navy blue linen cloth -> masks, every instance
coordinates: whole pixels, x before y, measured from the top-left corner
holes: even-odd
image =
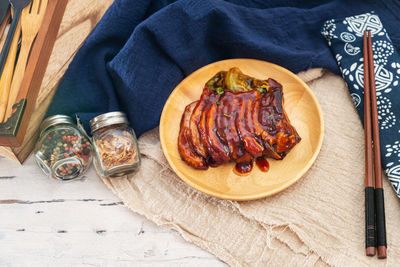
[[[324,39],[319,33],[322,25],[328,19],[353,15],[375,10],[380,16],[395,45],[400,45],[400,3],[395,0],[354,0],[350,1],[330,0],[253,0],[181,0],[177,1],[167,0],[116,0],[111,6],[76,55],[60,84],[47,115],[60,114],[78,114],[87,130],[89,120],[96,115],[110,111],[121,110],[127,113],[129,120],[137,135],[157,126],[164,103],[172,90],[185,77],[202,66],[220,60],[230,58],[255,58],[275,63],[296,72],[315,67],[323,67],[339,74],[339,69]]]
[[[362,121],[364,108],[363,101],[364,96],[363,51],[363,36],[364,30],[370,30],[372,37],[372,45],[374,56],[374,62],[379,122],[382,159],[382,165],[399,198],[400,196],[400,103],[400,57],[381,21],[380,17],[374,13],[366,13],[349,17],[342,19],[328,20],[322,28],[322,34],[326,39],[337,61],[343,77],[346,81],[350,93],[356,108]]]

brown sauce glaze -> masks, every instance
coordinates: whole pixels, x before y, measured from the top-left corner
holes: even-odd
[[[220,96],[214,93],[211,93],[208,98],[206,102],[206,106],[204,108],[202,112],[198,126],[198,130],[200,134],[201,141],[208,153],[208,155],[206,159],[210,166],[215,167],[220,165],[225,162],[224,155],[219,153],[217,148],[212,145],[208,131],[208,129],[213,130],[208,123],[210,123],[210,120],[207,120],[208,114],[211,106],[215,105],[218,100]]]
[[[192,144],[189,126],[189,121],[192,113],[197,103],[197,101],[188,105],[185,109],[184,113],[182,117],[178,139],[178,150],[181,158],[191,166],[195,167],[197,169],[207,169],[208,167],[206,162],[203,157],[199,156],[195,151]]]
[[[268,160],[262,157],[260,157],[256,159],[256,164],[260,170],[264,172],[268,172],[269,170],[269,162],[267,161]]]
[[[244,146],[245,150],[249,153],[254,157],[261,156],[264,148],[256,139],[253,133],[249,129],[254,127],[248,125],[253,123],[250,118],[250,109],[252,104],[255,100],[255,94],[259,92],[255,91],[250,91],[248,92],[244,92],[236,93],[236,96],[239,100],[239,105],[237,113],[236,122],[236,127],[238,131]]]
[[[191,103],[185,110],[182,119],[180,132],[178,138],[178,149],[183,160],[189,165],[197,169],[205,169],[209,166],[216,167],[227,162],[236,162],[234,172],[239,175],[247,175],[253,168],[254,160],[260,170],[266,173],[269,169],[269,164],[266,158],[273,158],[281,161],[286,155],[301,139],[295,129],[291,124],[283,106],[283,97],[282,86],[273,79],[263,80],[257,80],[248,76],[241,74],[239,70],[232,69],[227,73],[220,72],[207,83],[198,102]]]
[[[234,168],[234,172],[237,174],[242,176],[247,175],[252,171],[253,165],[253,161],[249,161],[251,162],[246,162],[236,163],[235,167]]]
[[[193,110],[193,111],[189,119],[189,128],[191,137],[191,141],[196,154],[204,158],[207,158],[208,154],[208,153],[201,139],[200,133],[198,127],[198,126],[200,122],[201,116],[207,104],[208,99],[211,93],[211,91],[206,87],[205,87],[199,101],[197,103]]]

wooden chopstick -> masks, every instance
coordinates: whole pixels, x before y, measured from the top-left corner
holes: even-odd
[[[373,176],[372,142],[371,120],[370,89],[369,64],[367,44],[367,38],[368,32],[365,31],[363,40],[364,80],[364,119],[365,141],[365,167],[366,171],[365,182],[365,214],[366,254],[368,256],[374,256],[376,253],[376,239],[375,216],[375,200],[374,195],[375,190]]]
[[[387,257],[386,230],[385,218],[384,197],[382,178],[382,173],[378,116],[377,107],[375,79],[371,32],[364,31],[363,45],[364,73],[364,124],[366,144],[365,161],[366,170],[365,185],[365,203],[366,237],[366,256],[374,256],[376,252],[376,245],[378,248],[378,258],[382,259]],[[372,124],[373,147],[374,155],[374,162],[372,159],[372,148],[371,125]],[[373,179],[373,165],[375,172],[375,190]]]
[[[371,106],[372,116],[372,124],[373,136],[374,146],[373,144],[374,152],[375,182],[375,203],[376,225],[376,232],[378,252],[378,258],[382,259],[387,257],[386,229],[385,216],[384,200],[384,196],[382,180],[382,170],[381,161],[380,142],[379,127],[377,107],[375,80],[374,66],[372,44],[372,40],[371,33],[369,33],[368,38],[367,47],[368,45],[368,61],[369,69]]]

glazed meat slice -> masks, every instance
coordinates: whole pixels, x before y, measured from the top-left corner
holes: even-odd
[[[207,151],[208,156],[206,158],[207,162],[211,166],[215,167],[220,165],[225,162],[229,160],[229,157],[224,150],[217,142],[215,133],[216,129],[214,124],[215,120],[213,120],[211,116],[215,116],[215,112],[216,102],[219,102],[220,95],[215,93],[211,93],[207,99],[206,104],[203,109],[198,127],[202,144],[203,144]],[[214,138],[214,140],[210,139]]]
[[[208,167],[204,158],[200,156],[195,152],[191,139],[191,134],[189,126],[190,126],[190,119],[193,111],[198,101],[196,101],[186,106],[185,110],[182,117],[180,127],[180,131],[178,137],[178,150],[182,159],[189,165],[197,169],[207,169]]]
[[[274,136],[273,136],[268,133],[268,129],[261,124],[258,118],[259,113],[261,104],[262,97],[261,95],[257,102],[255,102],[251,112],[251,117],[254,129],[254,133],[261,141],[264,147],[263,156],[270,157],[276,159],[281,159],[280,155],[276,153],[276,151],[273,146],[275,142],[275,140]]]
[[[244,146],[245,150],[254,157],[258,157],[261,156],[264,149],[263,145],[256,140],[255,135],[251,131],[249,124],[251,124],[251,121],[249,121],[251,113],[250,113],[252,105],[257,99],[257,95],[260,93],[256,91],[250,91],[248,92],[237,93],[236,97],[239,99],[239,107],[236,119],[236,127],[238,131]]]
[[[263,94],[257,91],[252,91],[253,96],[255,101],[251,101],[251,107],[250,105],[248,111],[246,114],[246,123],[249,130],[255,137],[258,143],[260,143],[263,147],[262,155],[268,157],[276,159],[281,159],[281,155],[277,154],[275,148],[272,146],[275,142],[275,138],[268,133],[268,129],[261,124],[258,118],[258,116],[260,109],[260,104]]]
[[[236,99],[234,93],[227,91],[220,99],[218,103],[217,112],[217,125],[218,135],[223,141],[226,145],[228,149],[230,157],[235,160],[241,156],[238,150],[241,145],[241,141],[238,132],[236,131],[235,120],[236,115],[234,112],[237,110],[234,108],[238,106],[238,99]]]
[[[208,101],[210,97],[210,96],[214,94],[210,91],[208,87],[205,87],[199,101],[198,102],[194,109],[192,114],[190,118],[190,129],[192,142],[194,149],[196,153],[204,158],[208,158],[208,153],[202,141],[198,127],[200,122],[203,111],[207,106]]]
[[[247,162],[251,161],[253,157],[246,151],[244,147],[238,131],[236,127],[236,119],[240,103],[239,99],[236,94],[230,91],[226,91],[220,99],[218,103],[217,112],[217,116],[216,120],[217,124],[217,130],[218,136],[223,144],[225,145],[231,160],[238,162]]]
[[[269,139],[268,144],[274,147],[274,151],[282,160],[287,154],[301,139],[294,127],[290,123],[289,119],[283,108],[283,98],[282,89],[279,83],[269,78],[269,84],[273,85],[267,93],[262,96],[260,103],[261,105],[259,115],[259,120],[263,126],[264,126],[268,133],[274,137],[273,139]]]
[[[223,163],[227,162],[231,159],[228,147],[224,144],[223,139],[218,136],[217,121],[217,117],[218,113],[217,112],[218,106],[221,103],[217,97],[215,103],[210,104],[205,113],[206,121],[206,135],[207,137],[205,143],[208,150],[212,150],[209,155],[212,155],[215,163],[219,165]]]

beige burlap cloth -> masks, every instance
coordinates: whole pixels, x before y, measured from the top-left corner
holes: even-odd
[[[102,179],[113,190],[131,210],[145,216],[159,225],[165,225],[179,232],[183,238],[212,253],[230,265],[235,266],[351,266],[384,265],[391,266],[400,265],[400,202],[387,180],[384,180],[388,247],[388,260],[365,257],[364,224],[364,137],[361,123],[342,78],[319,69],[314,69],[298,74],[310,87],[318,99],[322,109],[325,122],[325,136],[321,151],[315,163],[305,176],[288,189],[271,197],[260,200],[245,202],[226,201],[210,197],[189,187],[174,174],[163,155],[159,142],[158,129],[154,129],[141,137],[139,142],[143,160],[141,170],[135,176],[115,179]]]

